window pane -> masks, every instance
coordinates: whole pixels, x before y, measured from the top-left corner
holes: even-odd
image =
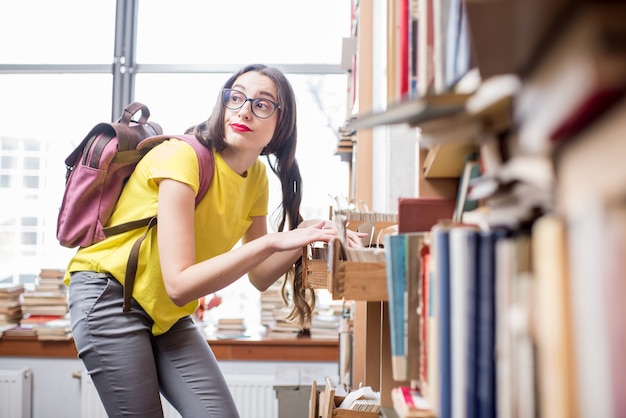
[[[38,157],[25,157],[24,160],[24,169],[27,170],[38,170],[40,166],[40,158]]]
[[[15,150],[17,149],[17,144],[9,138],[1,137],[0,140],[0,150],[6,151]]]
[[[39,177],[37,176],[24,176],[23,179],[23,187],[27,188],[28,189],[37,189],[39,186]]]
[[[167,0],[139,0],[137,62],[142,63],[185,64],[245,64],[256,62],[278,64],[340,64],[342,37],[350,36],[350,0],[320,0],[313,2],[286,0],[250,0],[228,1],[186,0],[174,2]]]
[[[17,157],[15,156],[5,156],[3,155],[0,159],[0,169],[16,169],[17,167]]]
[[[25,245],[36,245],[37,243],[37,233],[35,232],[23,232],[22,235],[20,244]]]
[[[33,139],[28,139],[28,138],[23,140],[24,148],[27,151],[39,151],[41,148],[41,143],[39,140]]]
[[[7,219],[3,216],[0,220],[0,226],[13,226],[16,224],[16,220],[15,218],[11,218]],[[1,241],[1,237],[0,239]]]
[[[111,63],[113,59],[116,2],[108,0],[19,0],[19,1],[0,1],[0,64],[94,64]],[[8,40],[20,40],[16,42]]]
[[[76,251],[61,247],[56,240],[56,219],[65,185],[65,158],[96,123],[111,120],[112,86],[111,75],[82,74],[1,74],[0,79],[0,89],[4,100],[0,100],[0,135],[2,146],[0,155],[18,155],[17,167],[0,175],[0,202],[12,201],[11,206],[3,206],[0,216],[3,234],[0,238],[0,277],[10,276],[15,277],[16,273],[37,274],[42,267],[65,268],[70,257]],[[39,220],[37,234],[24,229],[24,225],[14,219]],[[33,248],[16,246],[12,237],[19,237],[23,244],[37,245]],[[22,172],[24,168],[32,171]]]
[[[5,245],[13,245],[14,243],[14,234],[10,232],[8,232],[0,231],[0,244]],[[13,222],[11,223],[15,224],[14,220],[12,220]]]
[[[35,217],[23,217],[22,216],[21,221],[22,226],[37,226],[37,218]]]

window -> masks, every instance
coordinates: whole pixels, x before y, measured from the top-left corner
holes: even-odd
[[[245,63],[262,62],[283,68],[297,93],[299,132],[298,158],[304,182],[303,217],[328,217],[329,195],[347,194],[348,165],[333,154],[338,141],[338,130],[346,116],[346,75],[340,68],[342,38],[350,34],[350,0],[321,0],[304,11],[301,3],[288,0],[209,2],[202,0],[135,0],[137,17],[128,21],[136,30],[117,30],[115,2],[100,0],[24,0],[19,2],[0,3],[0,38],[16,41],[0,43],[0,89],[5,100],[0,101],[0,201],[13,203],[2,207],[0,215],[0,278],[18,282],[37,274],[42,267],[64,268],[74,251],[61,247],[56,240],[56,214],[63,193],[65,176],[64,160],[94,124],[108,119],[131,99],[149,104],[152,119],[162,125],[166,132],[180,132],[206,118],[213,106],[218,90],[229,75]],[[244,281],[239,281],[231,292],[243,302],[232,309],[244,310],[251,306]],[[270,213],[276,206],[279,196],[277,183],[271,183]],[[110,69],[121,62],[133,66],[131,79],[127,67],[115,73]],[[125,45],[124,53],[137,52],[134,56],[119,57],[121,45]]]

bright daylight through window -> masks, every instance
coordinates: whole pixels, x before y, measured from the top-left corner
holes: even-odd
[[[11,42],[0,43],[0,151],[0,282],[32,282],[42,268],[64,268],[74,251],[63,248],[56,241],[56,216],[64,188],[65,158],[94,124],[111,119],[116,94],[147,104],[151,112],[150,118],[162,125],[165,132],[177,133],[205,119],[213,107],[222,85],[229,75],[244,64],[259,62],[280,67],[288,76],[296,92],[298,109],[298,157],[304,184],[303,216],[326,218],[331,202],[329,195],[348,195],[348,165],[334,154],[339,137],[338,129],[346,120],[346,74],[340,67],[342,38],[350,35],[350,0],[324,0],[308,4],[286,0],[224,2],[148,0],[136,0],[136,62],[133,82],[117,87],[111,70],[117,45],[130,45],[132,38],[116,29],[115,1],[25,0],[0,3],[0,37]],[[238,293],[236,311],[258,309],[258,297],[247,291],[245,279],[224,291]],[[270,213],[275,209],[279,198],[278,183],[270,172]]]

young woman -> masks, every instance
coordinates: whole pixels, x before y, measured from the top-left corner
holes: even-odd
[[[194,199],[199,187],[198,157],[189,144],[173,138],[154,148],[140,161],[125,187],[110,221],[111,226],[157,212],[158,222],[142,243],[130,312],[122,311],[125,266],[131,246],[144,231],[130,231],[78,250],[67,268],[66,282],[69,286],[69,304],[72,329],[79,355],[92,378],[109,416],[160,417],[162,413],[159,391],[185,417],[237,417],[238,413],[212,351],[190,316],[196,310],[199,297],[218,291],[246,275],[254,286],[262,291],[288,272],[293,285],[294,315],[306,323],[311,313],[311,299],[302,288],[300,275],[301,249],[310,243],[329,240],[337,235],[332,223],[323,221],[303,221],[300,215],[301,179],[296,159],[296,111],[294,93],[285,76],[277,69],[260,65],[250,65],[231,76],[225,84],[209,119],[188,131],[215,151],[214,176],[208,191],[197,206]],[[268,179],[260,155],[274,156],[270,166],[282,183],[282,204],[278,232],[268,234],[266,218],[268,211]],[[350,239],[358,245],[359,238],[351,234]]]

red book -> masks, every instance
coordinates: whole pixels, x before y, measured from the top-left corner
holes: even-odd
[[[436,417],[428,402],[421,394],[419,390],[404,386],[398,386],[400,387],[393,388],[391,394],[395,412],[402,418],[432,418]]]
[[[455,209],[455,199],[441,198],[399,198],[398,211],[398,233],[413,232],[428,232],[435,224],[441,220],[451,220]]]

